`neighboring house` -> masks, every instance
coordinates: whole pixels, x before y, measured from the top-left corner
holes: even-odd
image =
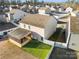
[[[31,14],[23,18],[20,22],[20,27],[28,30],[32,32],[32,38],[37,39],[38,39],[38,40],[43,42],[43,40],[47,40],[56,30],[57,22],[55,18],[51,16],[44,15],[36,14]]]
[[[6,13],[2,14],[0,14],[0,21],[5,22],[10,22],[11,18],[10,19],[11,15],[12,14]]]
[[[50,8],[50,6],[49,5],[45,5],[46,8]]]
[[[78,51],[79,51],[79,16],[71,16],[70,25],[70,38],[68,47],[71,49]]]
[[[14,22],[16,22],[20,20],[25,16],[27,15],[27,13],[22,11],[18,9],[14,9],[10,10],[10,12],[5,13],[8,14],[10,18],[10,22],[16,21]]]
[[[51,13],[51,10],[48,8],[44,7],[40,7],[38,11],[39,14],[43,14],[43,15]]]
[[[66,12],[70,12],[70,14],[73,10],[73,8],[69,7],[67,7],[65,11]]]
[[[17,27],[11,23],[8,23],[0,22],[0,35],[7,35],[7,33],[11,31],[16,29]]]
[[[64,9],[63,7],[59,7],[59,10],[57,11],[61,12],[65,10]]]
[[[24,5],[20,7],[21,10],[25,12],[27,11],[28,7],[28,5]]]
[[[50,10],[52,11],[56,11],[56,10],[53,5],[52,7],[51,5]]]
[[[19,28],[15,30],[8,33],[9,37],[9,41],[15,44],[20,47],[24,46],[26,44],[32,40],[31,37],[31,32],[28,30]]]
[[[68,22],[70,18],[69,14],[61,14],[57,17],[59,17],[58,20],[59,21],[64,22]]]
[[[18,9],[19,10],[16,10],[15,14],[13,16],[14,20],[17,21],[21,20],[23,17],[27,15],[27,13],[22,11]]]
[[[69,13],[61,12],[55,12],[51,14],[53,14],[53,15],[57,20],[58,21],[65,21],[63,22],[67,21],[62,19],[65,18],[69,16],[70,14]]]

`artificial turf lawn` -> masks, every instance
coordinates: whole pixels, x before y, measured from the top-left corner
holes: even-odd
[[[51,46],[43,43],[36,40],[32,40],[31,42],[27,44],[23,47],[24,51],[25,51],[40,59],[45,59],[51,48]]]

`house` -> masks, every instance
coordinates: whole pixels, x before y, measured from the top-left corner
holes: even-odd
[[[52,11],[56,11],[56,10],[53,5],[52,7],[51,5],[50,10]]]
[[[24,29],[28,30],[32,32],[31,35],[32,33],[32,38],[35,39],[39,40],[39,41],[43,42],[43,40],[47,40],[56,30],[57,22],[55,18],[51,16],[44,15],[36,14],[29,14],[29,15],[24,17],[20,22],[20,27]]]
[[[50,6],[49,5],[45,5],[46,8],[50,8]]]
[[[70,18],[70,15],[69,17],[70,14],[61,14],[59,15],[58,16],[58,21],[63,22],[68,22]]]
[[[14,24],[10,23],[0,22],[0,35],[7,35],[7,33],[11,31],[16,29],[17,28]]]
[[[11,14],[7,13],[2,13],[4,14],[0,14],[0,21],[5,22],[10,22],[11,18]]]
[[[22,19],[23,17],[27,15],[27,13],[18,9],[18,11],[17,9],[13,16],[14,21],[18,21]]]
[[[24,46],[26,44],[32,40],[31,37],[31,32],[28,30],[23,29],[19,28],[17,29],[15,29],[15,30],[8,33],[9,39],[9,41],[20,47]]]
[[[6,22],[18,21],[22,19],[26,14],[27,16],[27,13],[22,11],[18,9],[14,9],[10,10],[10,11],[3,14],[0,14],[0,17],[2,21]],[[3,19],[4,20],[2,20],[2,19]]]
[[[48,8],[44,7],[40,7],[38,11],[39,14],[41,14],[45,15],[51,13],[51,10]]]
[[[24,6],[20,6],[20,9],[25,12],[27,12],[28,6],[29,5],[22,5]]]
[[[70,25],[70,36],[68,48],[78,51],[79,51],[79,16],[71,16]]]
[[[9,18],[9,20],[8,18],[9,22],[15,22],[21,20],[26,14],[27,16],[27,13],[18,9],[14,9],[10,10],[10,12],[5,13],[8,14]]]
[[[66,21],[69,19],[66,19],[70,14],[71,13],[61,12],[54,12],[52,13],[53,15],[57,20],[58,21],[68,22]]]
[[[65,11],[66,12],[70,12],[70,14],[73,10],[73,8],[69,7],[67,7]]]

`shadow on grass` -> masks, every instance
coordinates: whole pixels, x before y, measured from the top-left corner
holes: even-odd
[[[23,48],[29,48],[42,49],[50,49],[51,46],[48,45],[38,41],[38,40],[33,39],[33,40],[24,46]]]

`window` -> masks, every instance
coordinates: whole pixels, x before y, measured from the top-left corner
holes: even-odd
[[[43,37],[41,37],[41,41],[43,41]]]
[[[7,32],[4,32],[4,35],[7,35]]]

